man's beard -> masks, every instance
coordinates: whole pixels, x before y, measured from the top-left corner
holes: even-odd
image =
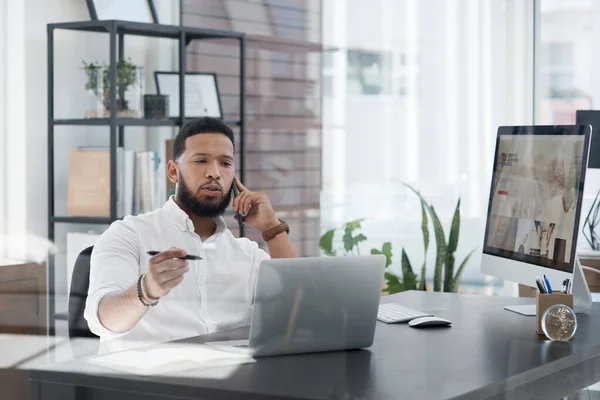
[[[176,198],[187,211],[191,212],[200,217],[215,217],[223,215],[223,214],[231,202],[232,194],[232,187],[223,198],[220,203],[217,203],[209,201],[202,201],[195,196],[185,182],[180,172],[178,175],[178,181],[176,193]]]

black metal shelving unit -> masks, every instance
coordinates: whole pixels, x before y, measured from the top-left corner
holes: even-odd
[[[117,212],[117,147],[123,147],[126,126],[168,127],[182,126],[188,119],[185,115],[185,101],[186,47],[192,40],[235,39],[239,41],[240,61],[240,105],[239,120],[232,121],[224,120],[228,125],[239,127],[240,132],[238,150],[240,154],[239,176],[243,182],[245,178],[245,147],[246,117],[245,113],[246,81],[245,57],[246,53],[246,35],[238,32],[186,27],[182,26],[142,23],[117,20],[89,21],[47,24],[48,119],[47,123],[48,135],[48,239],[55,241],[55,228],[57,223],[107,225],[118,219]],[[55,214],[54,165],[54,129],[60,126],[109,126],[110,138],[110,217],[61,216]],[[180,117],[161,120],[137,118],[118,118],[116,112],[117,93],[116,84],[117,62],[124,59],[124,42],[127,35],[173,39],[179,42],[179,97]],[[54,119],[54,35],[56,30],[71,30],[85,32],[106,33],[109,39],[110,97],[110,117],[94,119]],[[56,319],[67,319],[66,315],[56,313],[55,294],[55,258],[51,253],[48,258],[47,278],[48,282],[48,314],[49,334],[54,336]],[[243,226],[239,235],[244,235]]]

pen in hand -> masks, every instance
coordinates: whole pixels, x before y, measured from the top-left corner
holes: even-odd
[[[179,257],[182,259],[189,260],[202,260],[202,258],[200,256],[190,255],[189,254],[183,257]],[[151,256],[154,256],[160,253],[159,251],[148,251],[147,254]]]

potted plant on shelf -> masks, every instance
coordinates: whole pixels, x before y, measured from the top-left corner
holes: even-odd
[[[142,80],[142,68],[136,65],[130,60],[120,60],[116,66],[116,87],[117,91],[116,104],[117,117],[141,118],[142,114],[141,105],[143,78]],[[83,62],[86,79],[85,89],[88,93],[91,100],[90,108],[86,114],[86,118],[106,118],[110,117],[110,68],[106,64],[101,66],[97,63],[89,63]]]
[[[421,271],[420,281],[414,271],[404,247],[401,253],[401,276],[390,270],[393,254],[391,242],[384,242],[380,248],[374,248],[370,250],[370,254],[383,254],[386,259],[384,278],[385,282],[384,293],[391,294],[409,290],[427,290],[426,279],[426,257],[430,242],[428,221],[430,216],[432,221],[436,243],[436,260],[434,270],[433,291],[457,292],[463,271],[476,248],[471,251],[463,260],[455,273],[455,258],[454,254],[457,248],[460,228],[460,197],[458,200],[454,214],[447,243],[443,228],[435,210],[423,197],[420,193],[410,186],[404,184],[420,198],[422,220],[421,227],[424,245],[424,260]],[[321,236],[319,244],[324,255],[331,256],[342,256],[352,254],[360,255],[359,243],[367,240],[366,236],[360,232],[364,218],[346,222],[341,228],[330,229]],[[334,238],[339,230],[343,230],[342,241],[343,247],[336,249]]]
[[[100,118],[104,117],[104,108],[102,98],[104,91],[102,84],[102,66],[97,63],[86,63],[84,60],[82,68],[86,76],[85,90],[87,94],[89,103],[86,111],[85,118]]]

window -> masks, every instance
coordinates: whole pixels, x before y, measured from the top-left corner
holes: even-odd
[[[573,59],[572,43],[549,43],[542,45],[540,57],[541,58],[540,69],[540,83],[544,96],[552,98],[561,98],[574,96],[573,90],[574,85],[573,74],[574,73],[572,65]]]
[[[537,109],[535,122],[539,124],[575,124],[576,109],[595,109],[600,98],[595,60],[597,36],[600,31],[598,16],[600,12],[600,2],[595,1],[575,0],[567,2],[554,0],[536,0],[539,6],[539,34],[537,38],[535,51],[539,56],[539,65],[537,71],[536,93]]]
[[[348,50],[347,57],[348,95],[372,95],[389,94],[389,91],[391,83],[389,61],[390,58],[388,54],[358,50]]]
[[[497,127],[502,124],[531,122],[533,103],[529,88],[531,48],[524,45],[526,37],[532,37],[533,18],[529,19],[531,2],[515,0],[459,1],[433,0],[371,0],[367,11],[364,0],[324,0],[323,19],[331,29],[324,29],[324,45],[339,49],[333,65],[324,59],[323,140],[323,186],[321,217],[324,230],[341,226],[354,218],[365,218],[363,229],[368,240],[361,249],[366,251],[387,241],[392,242],[395,255],[405,248],[413,265],[421,265],[424,261],[419,202],[401,183],[409,183],[418,190],[433,204],[447,233],[457,201],[460,196],[462,225],[457,260],[479,244],[485,224],[488,191]],[[463,275],[463,282],[476,285],[484,282],[475,254]],[[427,254],[427,280],[433,279],[433,251]],[[399,271],[400,261],[393,261],[392,270]],[[334,82],[333,93],[328,87]]]
[[[403,76],[401,76],[397,78],[398,86],[398,95],[401,96],[406,96],[407,94],[407,78]]]

